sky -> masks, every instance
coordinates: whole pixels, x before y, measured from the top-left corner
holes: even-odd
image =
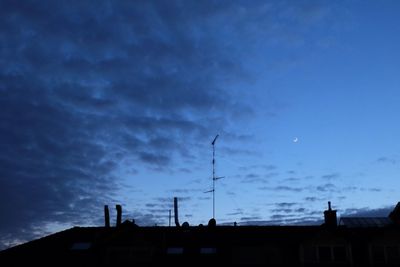
[[[219,133],[215,146],[215,175],[224,177],[216,182],[215,215],[218,224],[261,225],[320,223],[329,200],[339,216],[385,216],[399,200],[400,126],[397,119],[400,112],[400,3],[395,1],[134,1],[14,1],[0,0],[0,249],[75,226],[100,226],[104,224],[103,205],[109,205],[113,225],[115,221],[115,204],[122,204],[123,219],[133,219],[141,226],[168,226],[168,214],[173,205],[173,197],[179,197],[180,222],[188,221],[190,225],[206,224],[212,216],[212,193],[203,193],[212,189],[212,140]]]

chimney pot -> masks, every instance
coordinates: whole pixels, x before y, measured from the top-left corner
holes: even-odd
[[[176,227],[179,227],[180,226],[179,222],[178,211],[178,198],[176,197],[174,197],[174,213],[175,223]]]
[[[108,205],[104,205],[104,209],[105,223],[105,227],[108,227],[106,228],[110,227],[110,223],[109,210]]]
[[[117,218],[116,225],[117,227],[121,225],[122,215],[122,209],[121,205],[117,204],[116,206],[117,214]]]

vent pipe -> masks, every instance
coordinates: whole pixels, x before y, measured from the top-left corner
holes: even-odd
[[[109,210],[108,205],[104,205],[104,213],[105,223],[105,227],[109,228],[110,227],[110,223]]]
[[[175,224],[178,228],[180,226],[179,222],[178,211],[178,198],[176,197],[174,197],[174,212]]]
[[[121,205],[117,204],[116,206],[117,214],[117,218],[116,225],[117,227],[121,225],[122,215],[122,209]]]

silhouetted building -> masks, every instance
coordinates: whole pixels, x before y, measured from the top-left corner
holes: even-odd
[[[156,227],[139,227],[132,221],[125,221],[116,227],[107,227],[109,221],[105,218],[105,227],[76,227],[5,250],[0,252],[0,265],[5,266],[19,266],[27,262],[34,266],[38,264],[64,265],[115,266],[132,266],[163,265],[186,266],[211,264],[226,265],[303,266],[400,266],[400,226],[397,219],[398,205],[388,218],[341,218],[338,225],[336,221],[336,212],[329,207],[324,214],[325,222],[320,226],[218,226],[215,220],[210,220],[208,226],[196,226]]]

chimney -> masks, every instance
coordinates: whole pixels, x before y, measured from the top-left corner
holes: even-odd
[[[336,227],[337,225],[337,219],[336,210],[332,210],[331,207],[331,203],[329,200],[328,205],[328,210],[325,210],[324,213],[324,217],[325,221],[324,225],[328,227]]]
[[[122,209],[121,205],[117,204],[116,206],[117,214],[117,218],[116,225],[118,228],[121,224],[122,216]]]
[[[105,227],[109,228],[110,227],[110,223],[109,210],[108,205],[104,205],[104,209],[105,223]]]
[[[175,220],[175,224],[178,228],[180,226],[178,216],[178,198],[176,197],[174,197],[174,214]]]

